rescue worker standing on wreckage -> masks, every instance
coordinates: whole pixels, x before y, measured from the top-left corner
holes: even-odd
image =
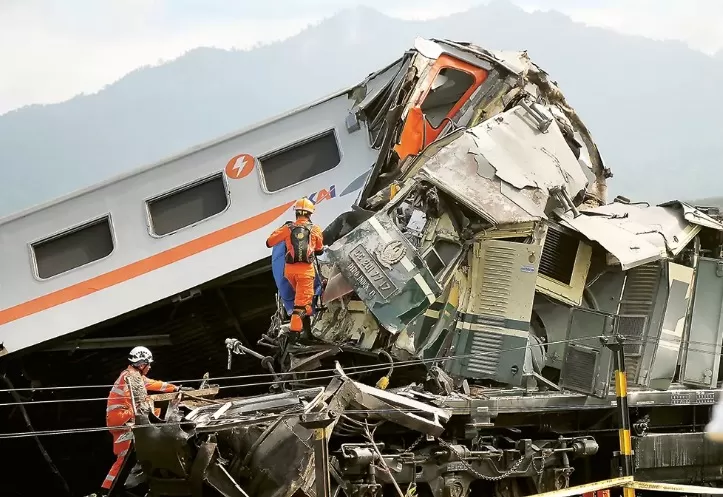
[[[153,361],[152,353],[148,348],[140,346],[132,349],[128,357],[129,366],[123,370],[111,389],[107,402],[106,419],[106,424],[110,429],[113,439],[113,451],[117,458],[101,486],[106,491],[110,489],[122,466],[131,444],[132,434],[129,425],[135,421],[136,414],[146,414],[150,412],[150,404],[147,395],[148,391],[168,393],[180,391],[182,388],[172,384],[151,379],[146,376]],[[160,409],[156,408],[153,412],[156,416],[160,415]],[[121,426],[126,428],[112,429]]]
[[[307,198],[302,198],[293,205],[297,219],[293,222],[289,221],[274,231],[266,241],[266,247],[270,248],[285,241],[286,250],[284,276],[295,290],[294,305],[291,317],[289,338],[293,341],[301,335],[305,319],[311,315],[316,273],[314,265],[314,256],[322,254],[324,250],[322,229],[310,221],[315,209],[314,203]]]

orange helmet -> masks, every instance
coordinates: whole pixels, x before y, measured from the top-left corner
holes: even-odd
[[[315,208],[314,203],[310,200],[305,197],[298,200],[294,205],[294,210],[298,213],[299,211],[303,211],[312,214]]]

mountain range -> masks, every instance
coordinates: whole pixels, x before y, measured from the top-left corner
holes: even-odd
[[[502,0],[461,13],[426,21],[408,21],[391,18],[365,7],[343,11],[287,40],[244,51],[198,48],[159,66],[139,68],[95,94],[78,96],[60,104],[28,106],[0,116],[0,169],[4,176],[0,207],[1,217],[159,160],[359,82],[371,72],[399,57],[418,36],[467,41],[496,50],[523,50],[555,80],[590,129],[613,176],[609,181],[610,194],[651,202],[719,196],[723,191],[715,179],[723,151],[721,127],[715,120],[723,114],[723,101],[715,96],[723,81],[723,60],[688,48],[680,42],[658,41],[578,24],[556,11],[528,13]]]

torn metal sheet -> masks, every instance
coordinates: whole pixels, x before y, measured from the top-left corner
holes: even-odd
[[[331,346],[333,347],[326,347],[318,351],[313,350],[303,350],[311,355],[305,354],[299,357],[290,353],[290,364],[289,371],[293,371],[297,372],[313,370],[321,367],[321,361],[322,359],[336,355],[341,352],[341,348]]]
[[[384,92],[395,86],[400,80],[400,74],[404,74],[408,70],[411,59],[409,56],[404,56],[380,70],[370,75],[359,85],[352,90],[353,95],[358,94],[362,98],[357,105],[358,109],[363,111],[378,97]]]
[[[520,190],[530,187],[548,191],[565,186],[572,198],[585,189],[587,181],[579,163],[564,138],[557,123],[543,106],[532,104],[533,109],[527,109],[522,106],[517,106],[506,112],[500,114],[469,130],[474,137],[477,145],[476,153],[484,157],[491,165],[499,178]],[[544,132],[539,129],[540,116],[535,117],[536,112],[548,118],[551,122]]]
[[[572,199],[586,189],[587,180],[583,168],[571,151],[555,121],[550,117],[549,127],[543,132],[538,129],[538,123],[527,109],[518,106],[469,130],[440,150],[421,167],[418,177],[435,185],[453,197],[474,212],[495,225],[531,222],[546,218],[550,196],[563,188]]]
[[[723,230],[723,224],[722,224],[700,210],[689,204],[678,200],[674,200],[657,205],[660,207],[670,207],[683,210],[684,218],[690,223],[717,230]]]
[[[510,72],[516,81],[512,84],[513,92],[523,89],[534,101],[545,102],[550,110],[559,110],[565,117],[570,126],[568,130],[582,148],[579,156],[581,163],[590,168],[594,178],[586,194],[595,206],[605,202],[607,191],[606,179],[612,176],[611,171],[606,167],[589,130],[569,103],[555,82],[551,81],[545,71],[531,61],[526,51],[521,52],[489,50],[471,43],[432,39],[433,42],[446,52],[458,57],[465,53],[489,62]],[[492,115],[497,112],[489,112],[485,115]]]
[[[693,224],[686,219],[685,210],[681,203],[671,203],[664,206],[635,205],[616,202],[583,211],[580,216],[574,217],[569,213],[556,212],[560,218],[562,224],[579,232],[590,240],[598,242],[619,261],[624,271],[646,263],[679,254],[701,230],[703,224]],[[719,231],[723,231],[723,225],[688,205],[688,217],[699,219]]]
[[[303,402],[312,399],[322,391],[322,387],[293,391],[270,395],[264,395],[229,401],[225,404],[208,405],[196,408],[186,416],[187,420],[195,422],[199,428],[207,424],[212,424],[216,421],[235,417],[244,414],[263,411],[276,408],[286,408],[294,406],[303,408]]]
[[[546,193],[540,192],[540,202],[533,208],[529,206],[530,202],[526,199],[516,203],[514,198],[518,192],[502,191],[502,181],[494,175],[494,170],[483,158],[476,155],[476,145],[471,134],[465,133],[426,162],[418,174],[418,178],[433,184],[454,198],[473,212],[494,225],[525,223],[537,221],[545,216],[544,210],[537,206],[546,204],[548,197]],[[530,208],[533,212],[526,211],[520,204]]]
[[[313,336],[323,342],[339,344],[352,342],[359,350],[370,350],[375,342],[380,330],[373,315],[361,300],[343,300],[329,303],[327,308],[315,323],[312,332]],[[305,352],[308,353],[308,346]]]
[[[328,303],[340,298],[354,291],[353,287],[340,272],[336,266],[334,266],[334,272],[328,279],[322,295],[322,301],[328,304]]]
[[[136,417],[136,424],[132,429],[134,437],[134,446],[137,459],[146,477],[146,482],[152,490],[160,495],[189,495],[191,486],[200,486],[205,471],[195,471],[199,478],[198,482],[191,482],[189,478],[194,466],[194,459],[189,441],[194,435],[191,424],[184,426],[177,424],[151,424],[147,416]],[[207,466],[211,460],[215,446],[209,451],[198,451],[199,465]],[[160,474],[166,475],[161,478]]]
[[[277,420],[271,421],[263,425],[257,425],[236,433],[229,431],[223,432],[224,438],[218,440],[231,447],[237,446],[240,464],[231,468],[247,489],[249,494],[260,497],[291,497],[300,487],[304,489],[313,488],[313,432],[301,426],[298,417],[277,417]],[[241,475],[245,476],[242,481]]]
[[[355,401],[364,409],[369,409],[375,411],[375,416],[388,420],[412,430],[435,436],[441,435],[444,430],[443,423],[447,422],[451,416],[451,411],[435,407],[394,393],[369,386],[358,382],[353,382],[356,388]]]
[[[437,43],[435,41],[419,37],[414,40],[414,49],[422,55],[430,59],[436,59],[444,53],[442,47]]]

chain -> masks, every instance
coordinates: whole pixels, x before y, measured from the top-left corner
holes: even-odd
[[[426,437],[423,433],[421,436],[406,449],[407,452],[410,452],[414,450],[421,441],[423,441]]]
[[[543,449],[542,454],[540,460],[541,462],[540,467],[541,468],[537,469],[533,458],[533,468],[537,473],[538,475],[542,475],[545,465],[545,461],[547,457],[547,451]]]
[[[524,456],[520,457],[512,466],[509,470],[495,477],[491,477],[483,474],[474,469],[470,464],[463,460],[463,456],[451,445],[441,439],[437,438],[437,441],[443,446],[447,448],[456,454],[460,461],[466,468],[469,471],[480,479],[490,481],[498,481],[506,478],[517,470],[525,458]]]
[[[543,450],[541,458],[541,462],[540,467],[539,469],[536,468],[533,459],[533,468],[537,472],[538,476],[538,489],[542,488],[543,472],[544,472],[546,455],[546,451]]]

